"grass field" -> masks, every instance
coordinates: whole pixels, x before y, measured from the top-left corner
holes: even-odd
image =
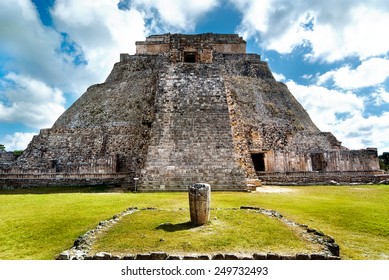
[[[274,252],[284,254],[319,252],[321,248],[301,239],[297,234],[284,224],[277,220],[256,212],[245,210],[233,210],[221,209],[211,210],[211,221],[206,226],[194,227],[189,221],[189,212],[187,208],[180,210],[145,210],[126,216],[122,222],[115,226],[106,234],[102,237],[92,249],[92,253],[103,252],[114,252],[121,255],[160,251],[172,254],[184,255],[189,252],[198,254],[217,253],[235,253],[246,254]]]
[[[0,191],[0,259],[52,259],[62,251],[71,247],[74,241],[78,236],[95,227],[99,221],[107,219],[129,207],[154,207],[167,210],[188,208],[187,193],[106,193],[103,189],[81,188],[43,188],[27,191]],[[291,220],[316,228],[334,237],[341,249],[341,256],[345,259],[389,259],[389,186],[316,186],[314,187],[284,187],[281,192],[239,193],[212,193],[212,207],[217,208],[239,207],[243,205],[257,206],[278,211]],[[184,222],[184,216],[175,221],[176,223]],[[275,239],[276,247],[281,242]],[[112,234],[117,234],[113,227]],[[168,233],[160,231],[160,235]],[[131,231],[131,226],[126,227]],[[127,220],[123,220],[124,226]]]

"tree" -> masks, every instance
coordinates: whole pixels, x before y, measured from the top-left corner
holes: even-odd
[[[0,151],[4,151],[2,152],[6,151],[5,146],[2,144],[0,144]]]
[[[14,156],[19,157],[22,155],[23,151],[24,150],[14,150],[13,153]]]
[[[389,170],[389,152],[383,152],[383,154],[379,156],[379,158],[380,168],[387,171]]]

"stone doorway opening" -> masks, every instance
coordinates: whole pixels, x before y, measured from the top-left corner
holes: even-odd
[[[263,153],[253,153],[255,154],[251,154],[251,156],[253,163],[255,171],[258,172],[265,171],[265,154]]]
[[[196,53],[194,52],[184,52],[184,62],[191,63],[196,63]]]
[[[322,153],[313,153],[310,155],[311,159],[312,167],[312,171],[325,171],[326,163],[324,158],[324,154]]]

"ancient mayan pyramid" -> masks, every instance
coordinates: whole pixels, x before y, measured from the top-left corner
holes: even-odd
[[[91,86],[56,122],[51,129],[43,129],[32,141],[23,155],[13,167],[13,172],[56,174],[108,174],[125,174],[130,185],[134,177],[139,177],[138,190],[178,190],[196,182],[207,182],[216,190],[243,190],[258,179],[272,181],[270,177],[302,172],[307,176],[318,173],[373,171],[379,169],[376,149],[348,150],[329,132],[321,132],[312,121],[307,113],[284,84],[275,80],[266,62],[261,61],[259,54],[246,54],[246,42],[237,35],[231,34],[226,35],[209,33],[196,35],[168,34],[149,36],[146,41],[136,42],[136,55],[121,54],[120,59],[104,83]]]

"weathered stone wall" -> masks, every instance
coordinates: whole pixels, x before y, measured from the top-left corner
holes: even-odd
[[[161,68],[161,58],[136,56],[132,56],[124,63],[117,63],[104,84],[91,86],[83,96],[75,103],[59,118],[51,129],[44,129],[35,137],[12,170],[7,172],[24,172],[28,170],[32,173],[44,173],[53,172],[72,173],[76,172],[85,173],[140,172],[146,156],[150,128],[154,120],[154,98],[159,72]]]
[[[360,172],[357,171],[353,172],[338,171],[338,172],[267,172],[259,172],[258,176],[261,178],[263,184],[280,185],[333,185],[342,184],[340,185],[349,184],[364,184],[368,183],[379,184],[386,184],[389,176],[379,171],[375,171],[367,172],[366,171]]]
[[[171,62],[185,62],[185,53],[190,53],[194,55],[196,62],[207,63],[212,63],[214,53],[222,53],[229,54],[227,53],[244,54],[246,51],[246,42],[237,35],[231,34],[217,35],[210,33],[205,34],[191,35],[174,34],[156,35],[148,37],[145,41],[136,42],[136,55],[147,55],[168,54]]]
[[[254,65],[247,62],[245,68],[240,71],[241,75],[227,75],[226,80],[226,91],[236,152],[239,156],[239,163],[246,171],[248,177],[253,176],[254,168],[252,154],[263,154],[264,167],[262,171],[273,172],[316,171],[362,171],[379,170],[376,149],[354,150],[348,150],[330,133],[320,131],[313,123],[307,113],[282,83],[277,83],[272,77],[270,71],[266,72],[266,68],[253,59]],[[238,66],[230,65],[227,69],[235,70],[240,69],[238,62]],[[319,165],[315,159],[315,155],[321,157]],[[245,59],[239,59],[240,63]],[[224,65],[229,65],[230,61]]]
[[[156,120],[152,129],[146,165],[142,172],[141,186],[158,190],[178,186],[185,187],[196,182],[206,181],[217,189],[221,188],[228,189],[241,189],[244,185],[245,177],[235,160],[228,108],[224,88],[224,81],[217,64],[174,63],[170,65],[166,72],[161,72],[155,106],[156,112]]]
[[[13,152],[6,152],[0,151],[0,165],[5,164],[9,164],[14,162],[15,160],[16,162],[17,156],[15,156]]]
[[[119,174],[115,173],[113,174],[36,174],[32,176],[29,174],[0,174],[0,190],[11,190],[23,188],[30,188],[51,186],[56,187],[85,186],[100,186],[104,185],[121,187],[123,185],[127,187],[133,183],[127,179],[128,174]]]
[[[127,140],[129,135],[138,136],[136,129],[132,127],[97,127],[93,128],[57,128],[41,130],[40,134],[34,137],[28,147],[19,160],[17,166],[14,166],[22,171],[27,170],[31,173],[109,173],[128,171],[128,165],[131,160],[131,156],[136,150],[127,148],[125,152],[119,153],[121,145],[128,145]],[[126,155],[127,161],[123,163],[123,159]],[[15,171],[10,170],[11,173]]]

